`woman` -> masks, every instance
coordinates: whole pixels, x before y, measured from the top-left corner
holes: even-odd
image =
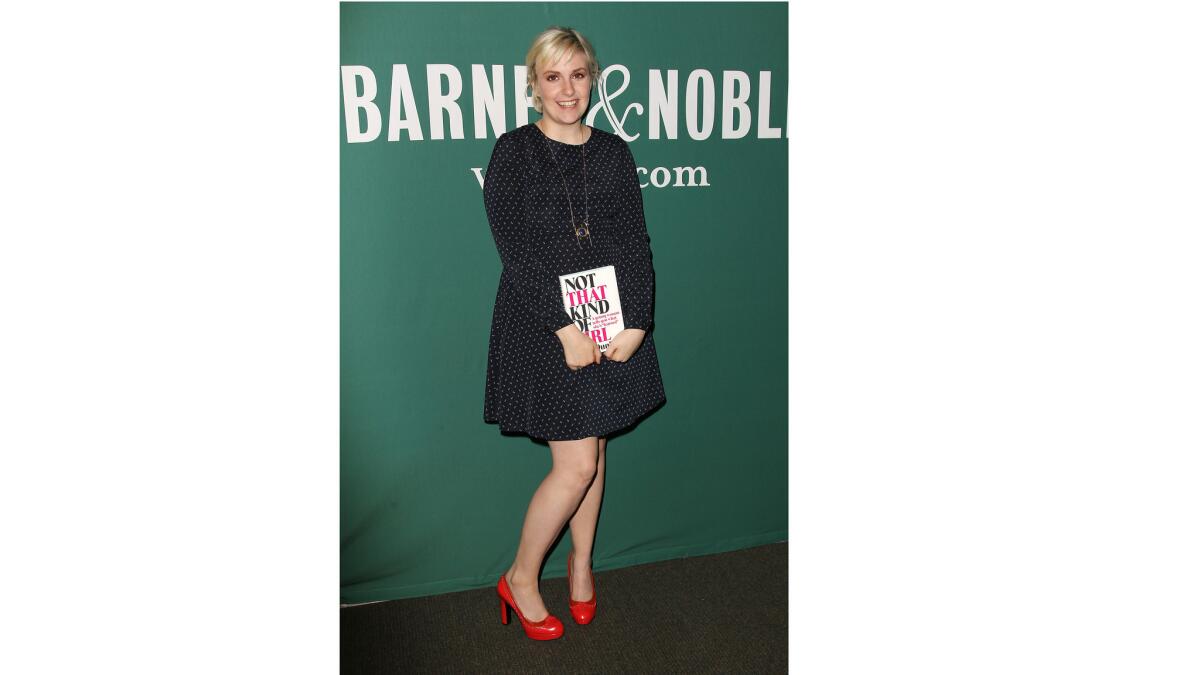
[[[484,421],[498,423],[502,432],[518,432],[549,442],[553,465],[529,503],[515,560],[497,584],[503,624],[512,606],[529,638],[547,640],[562,636],[563,623],[546,609],[538,590],[538,576],[545,554],[565,523],[569,522],[573,550],[568,557],[569,608],[576,623],[589,624],[596,610],[596,596],[591,570],[592,551],[603,487],[606,436],[630,426],[665,400],[656,351],[651,334],[654,275],[635,163],[626,142],[617,136],[582,124],[600,68],[590,43],[574,29],[552,27],[536,37],[526,57],[528,84],[539,120],[504,134],[497,140],[485,177],[484,200],[489,223],[503,266],[491,327],[484,411]],[[624,329],[614,334],[582,332],[590,318],[566,311],[560,276],[613,265]],[[610,338],[603,350],[595,341]]]

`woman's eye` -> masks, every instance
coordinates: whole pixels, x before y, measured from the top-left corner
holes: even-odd
[[[553,81],[555,80],[557,76],[553,75],[547,76],[547,81]]]

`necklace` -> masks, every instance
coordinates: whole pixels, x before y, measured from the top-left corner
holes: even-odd
[[[583,176],[583,186],[585,214],[582,224],[576,226],[572,203],[566,180],[552,148],[546,135],[541,133],[547,148],[563,181],[571,218],[571,229],[575,235],[578,247],[582,249],[582,241],[587,239],[589,246],[593,246],[590,236],[589,220],[587,200],[586,151],[586,141],[580,145],[583,156],[582,160]]]

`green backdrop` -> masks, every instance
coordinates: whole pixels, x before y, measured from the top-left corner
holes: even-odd
[[[486,220],[477,170],[485,169],[498,131],[486,125],[484,138],[476,138],[476,105],[485,105],[495,65],[502,66],[503,86],[492,96],[505,113],[505,130],[518,126],[514,73],[535,34],[552,24],[576,27],[592,40],[603,68],[624,66],[629,86],[620,70],[607,74],[608,106],[595,115],[594,127],[626,134],[639,168],[657,279],[655,331],[667,403],[630,432],[609,439],[606,486],[593,557],[598,570],[786,540],[787,356],[787,8],[785,3],[564,3],[508,4],[346,3],[341,6],[341,576],[344,603],[428,595],[494,584],[513,559],[527,502],[551,465],[548,446],[523,436],[505,436],[481,419],[489,327],[501,266]],[[651,99],[676,112],[676,137],[651,137]],[[568,533],[552,549],[543,577],[563,576]],[[703,134],[705,100],[711,97],[711,134]],[[440,95],[451,99],[456,78],[462,93],[443,110]],[[670,96],[671,70],[677,71],[677,94]],[[463,137],[454,138],[456,109]]]

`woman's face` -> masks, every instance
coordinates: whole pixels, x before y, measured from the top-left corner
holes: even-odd
[[[578,122],[583,116],[589,104],[592,80],[586,59],[578,49],[571,57],[539,70],[535,84],[535,91],[542,99],[542,114],[557,124],[568,125]]]

